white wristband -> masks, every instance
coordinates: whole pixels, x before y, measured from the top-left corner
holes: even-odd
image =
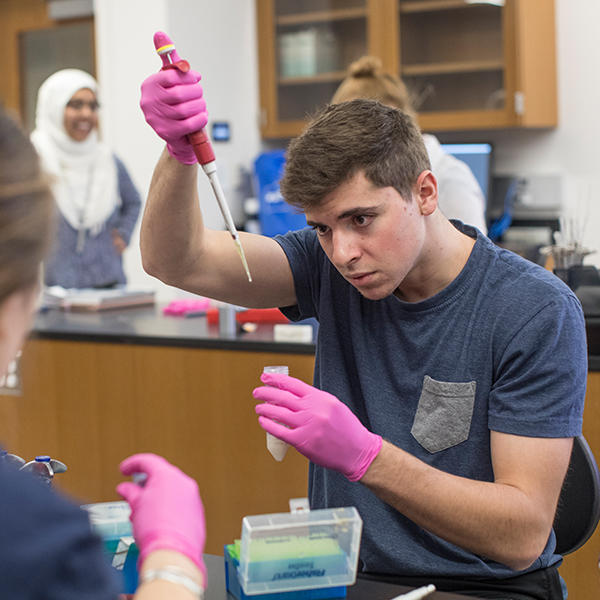
[[[181,585],[196,596],[199,600],[203,600],[204,594],[203,588],[187,574],[184,570],[174,566],[165,566],[157,569],[150,569],[143,572],[141,576],[141,583],[146,583],[158,579],[167,581]]]

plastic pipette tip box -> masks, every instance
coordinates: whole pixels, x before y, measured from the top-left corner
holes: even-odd
[[[225,570],[226,590],[239,600],[320,600],[340,598],[346,598],[346,586],[306,589],[283,592],[279,592],[248,595],[244,592],[238,576],[239,561],[231,555],[229,548],[226,545],[224,550],[225,564]]]
[[[304,511],[243,517],[242,534],[236,559],[235,574],[230,580],[236,580],[245,596],[256,598],[262,596],[271,600],[278,594],[283,598],[290,600],[310,598],[333,598],[345,596],[345,586],[355,583],[362,524],[362,520],[354,507]],[[292,597],[286,594],[299,592]]]
[[[88,512],[92,529],[101,537],[105,553],[114,569],[118,571],[122,578],[122,592],[127,595],[135,592],[138,582],[137,563],[139,552],[132,536],[132,528],[129,516],[131,511],[127,502],[123,501],[107,502],[83,505],[82,508]]]

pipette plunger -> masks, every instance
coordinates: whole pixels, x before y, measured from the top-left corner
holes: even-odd
[[[234,242],[249,282],[253,282],[239,235],[234,223],[217,175],[215,156],[208,136],[203,129],[192,133],[187,136],[199,163],[208,177],[227,228]],[[157,52],[161,58],[163,65],[162,69],[176,68],[184,72],[189,71],[190,67],[188,62],[180,58],[170,38],[163,32],[156,32],[154,36],[154,44]]]

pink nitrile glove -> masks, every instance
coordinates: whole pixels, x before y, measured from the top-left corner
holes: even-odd
[[[187,139],[187,135],[203,129],[207,125],[208,117],[202,88],[199,82],[201,77],[198,72],[191,70],[184,72],[176,68],[168,68],[160,71],[146,78],[142,84],[140,105],[146,120],[158,135],[167,142],[167,148],[170,154],[180,162],[187,165],[197,163],[197,159],[193,149]],[[181,61],[175,50],[171,54],[173,61]]]
[[[206,582],[206,570],[203,558],[206,530],[203,506],[196,481],[191,478],[161,456],[148,453],[132,455],[120,464],[120,470],[125,475],[140,473],[146,474],[147,478],[142,486],[132,482],[124,482],[119,484],[115,490],[130,504],[134,537],[140,553],[139,562],[140,567],[150,552],[161,549],[173,550],[182,553],[193,561],[200,569]]]
[[[316,464],[339,471],[351,481],[357,481],[361,479],[381,449],[382,438],[366,429],[350,409],[335,396],[287,375],[265,373],[260,376],[265,386],[257,388],[253,391],[254,398],[264,402],[254,408],[259,417],[259,423],[264,430],[295,447],[300,453]]]

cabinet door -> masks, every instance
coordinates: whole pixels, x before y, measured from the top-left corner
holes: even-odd
[[[257,0],[257,14],[261,107],[261,134],[268,139],[296,136],[302,129],[308,116],[328,103],[345,74],[347,66],[362,55],[369,53],[379,55],[387,68],[397,69],[397,35],[382,35],[381,26],[387,19],[388,27],[394,27],[393,23],[385,17],[385,10],[393,14],[394,0]]]
[[[398,0],[398,11],[400,46],[399,74],[405,81],[413,96],[421,127],[428,131],[489,128],[513,126],[552,126],[556,124],[556,99],[554,28],[554,0]]]
[[[82,503],[119,500],[114,488],[123,479],[117,464],[127,456],[142,451],[160,454],[182,469],[199,483],[209,524],[205,552],[221,554],[224,546],[240,536],[242,517],[255,514],[286,512],[289,499],[306,495],[308,460],[291,448],[282,463],[275,461],[266,449],[265,432],[259,427],[251,394],[265,365],[282,364],[289,366],[290,374],[311,383],[314,364],[314,355],[195,347],[151,346],[71,340],[31,339],[25,346],[21,363],[22,395],[5,395],[0,389],[0,439],[2,447],[28,460],[40,454],[48,454],[66,463],[69,469],[54,480],[55,487]]]
[[[600,527],[598,527],[589,540],[580,548],[571,554],[565,556],[559,571],[567,586],[570,598],[577,600],[597,600],[600,587],[600,569],[598,569],[598,559],[600,555]],[[589,371],[583,420],[583,433],[595,457],[596,461],[600,463],[600,371]]]
[[[505,127],[554,127],[557,123],[555,33],[555,0],[256,0],[257,4],[261,106],[261,132],[264,138],[283,138],[295,136],[301,132],[309,115],[328,102],[351,62],[363,54],[372,54],[380,58],[386,71],[399,74],[408,84],[418,111],[420,125],[424,131],[448,131],[489,129]]]
[[[49,14],[49,3],[44,0],[1,0],[0,5],[0,35],[4,42],[2,63],[0,67],[0,102],[9,109],[19,114],[24,125],[29,131],[34,127],[35,106],[39,85],[52,73],[62,68],[79,68],[94,74],[94,21],[92,16],[61,20],[53,20]]]

